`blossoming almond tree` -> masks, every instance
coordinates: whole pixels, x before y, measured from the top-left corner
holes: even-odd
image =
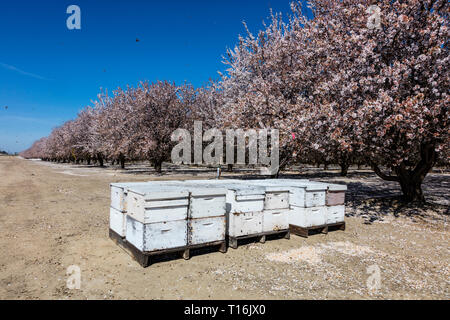
[[[328,117],[329,131],[331,140],[340,142],[343,147],[364,157],[378,175],[386,180],[399,182],[406,201],[424,201],[421,185],[423,180],[435,163],[444,148],[448,148],[449,140],[449,80],[448,21],[449,3],[445,1],[377,1],[376,5],[380,8],[380,26],[372,26],[368,22],[370,15],[367,10],[371,3],[363,0],[329,1],[313,1],[315,17],[308,29],[315,38],[313,50],[327,52],[327,56],[319,60],[318,68],[322,76],[318,83],[315,93],[317,103],[321,108],[320,114]],[[389,172],[383,171],[384,166]]]
[[[273,15],[271,24],[255,36],[249,32],[246,38],[240,37],[238,46],[228,52],[225,62],[229,67],[223,76],[220,83],[224,98],[224,103],[222,115],[224,119],[224,125],[236,128],[251,129],[259,128],[264,129],[274,128],[280,130],[280,168],[295,158],[296,149],[295,145],[300,144],[304,136],[299,136],[295,141],[292,137],[293,128],[302,121],[302,115],[309,106],[309,102],[299,93],[305,91],[308,84],[303,81],[301,70],[306,70],[300,65],[303,61],[295,58],[291,53],[295,52],[294,47],[295,43],[288,38],[289,31],[287,26],[282,22],[280,16]],[[303,40],[299,39],[298,44]]]
[[[193,90],[191,87],[186,85],[178,87],[173,83],[159,81],[155,83],[144,82],[137,88],[135,100],[136,107],[135,111],[138,118],[135,129],[135,134],[130,138],[140,154],[144,156],[153,163],[156,171],[161,172],[163,161],[170,161],[171,151],[174,144],[171,140],[171,133],[177,129],[185,127],[190,112]]]
[[[226,99],[226,115],[230,122],[242,126],[277,126],[280,130],[280,148],[293,157],[323,154],[326,158],[344,162],[354,156],[365,159],[382,179],[400,182],[405,201],[424,201],[421,183],[434,164],[441,151],[448,147],[448,86],[449,82],[448,29],[448,1],[378,1],[381,25],[372,27],[368,22],[371,17],[367,10],[373,3],[362,0],[313,0],[311,5],[315,19],[308,20],[303,16],[301,3],[293,4],[293,14],[285,25],[278,16],[273,16],[271,24],[255,38],[250,32],[230,54],[227,62],[230,67],[222,80]],[[296,133],[296,141],[289,141],[290,132]],[[382,166],[391,172],[384,173]]]
[[[120,162],[121,168],[125,168],[125,159],[131,159],[135,160],[141,158],[136,149],[133,139],[137,134],[136,130],[140,115],[137,111],[135,102],[136,98],[136,88],[129,87],[125,90],[119,88],[113,92],[113,97],[105,99],[107,100],[106,108],[104,112],[106,116],[102,120],[99,125],[99,132],[104,142],[102,146],[101,151],[109,158],[116,159]]]

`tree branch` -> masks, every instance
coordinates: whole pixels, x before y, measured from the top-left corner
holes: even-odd
[[[400,181],[399,177],[395,176],[390,176],[383,173],[380,169],[375,163],[371,162],[371,164],[372,168],[377,175],[382,179],[388,181],[394,181],[398,182]]]

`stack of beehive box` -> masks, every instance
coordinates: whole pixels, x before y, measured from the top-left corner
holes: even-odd
[[[335,226],[345,230],[345,224],[344,220],[345,214],[345,192],[347,188],[345,185],[323,183],[306,180],[286,179],[266,179],[264,180],[249,180],[247,183],[255,185],[272,185],[277,186],[281,185],[289,187],[290,194],[289,201],[290,208],[289,217],[290,231],[298,235],[307,237],[309,230],[315,229],[319,229],[323,232],[328,232],[328,229]]]
[[[186,259],[189,258],[189,249],[197,247],[220,244],[222,253],[226,251],[225,235],[230,246],[237,249],[238,239],[257,237],[261,242],[265,242],[265,236],[271,234],[284,234],[288,239],[290,232],[306,237],[310,229],[318,229],[328,233],[328,227],[335,226],[345,229],[344,219],[345,209],[344,203],[346,186],[315,182],[307,180],[286,179],[244,180],[225,180],[154,181],[150,182],[111,184],[110,235],[117,243],[130,250],[140,263],[145,266],[149,264],[149,256],[165,252],[180,251]]]
[[[110,230],[111,230],[120,237],[124,238],[126,234],[126,224],[127,204],[126,197],[128,192],[128,188],[130,188],[134,186],[145,185],[145,182],[138,182],[136,183],[114,183],[110,185],[111,193],[110,216]]]
[[[347,185],[333,184],[328,184],[326,199],[327,213],[327,224],[329,225],[337,223],[343,223],[345,216],[345,193],[347,189]]]
[[[239,240],[252,237],[258,237],[260,242],[264,242],[267,235],[279,233],[284,234],[286,238],[289,238],[289,188],[281,186],[276,186],[250,185],[243,182],[243,180],[191,180],[182,182],[175,182],[175,184],[185,185],[191,187],[199,186],[204,187],[215,187],[219,186],[227,189],[227,233],[230,247],[237,248]]]
[[[123,247],[129,250],[143,266],[149,265],[149,255],[178,251],[182,252],[184,257],[188,259],[190,249],[201,246],[220,245],[223,252],[226,250],[225,235],[226,222],[225,215],[226,201],[225,203],[226,190],[222,188],[191,188],[184,186],[168,186],[163,183],[147,183],[125,184],[111,184],[111,193],[110,235]],[[113,210],[113,206],[123,210]]]

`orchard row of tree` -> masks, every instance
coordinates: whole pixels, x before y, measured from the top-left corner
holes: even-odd
[[[136,87],[115,90],[112,95],[102,92],[95,103],[81,111],[77,118],[53,130],[50,136],[37,141],[23,156],[51,160],[96,158],[101,163],[105,157],[121,160],[144,159],[152,161],[157,169],[161,168],[162,161],[170,160],[171,134],[176,128],[192,128],[192,120],[203,120],[204,126],[222,128],[275,128],[280,130],[280,167],[293,163],[304,162],[339,163],[344,173],[351,162],[362,162],[371,166],[377,175],[386,180],[399,182],[406,201],[424,201],[421,185],[426,175],[438,161],[449,163],[449,1],[388,0],[376,1],[379,11],[379,26],[368,23],[373,11],[366,11],[374,3],[363,0],[312,0],[309,4],[315,18],[307,19],[301,2],[291,4],[292,12],[286,20],[280,15],[272,13],[270,22],[256,36],[248,31],[235,48],[228,51],[224,62],[229,66],[218,81],[198,90],[187,84],[180,86],[168,82],[142,83]]]

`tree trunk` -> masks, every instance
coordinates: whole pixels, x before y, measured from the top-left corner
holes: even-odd
[[[348,167],[350,166],[346,165],[342,165],[344,166],[341,166],[341,170],[340,175],[343,176],[347,176],[348,172]]]
[[[121,169],[125,169],[125,157],[123,156],[121,156],[119,160],[120,160]]]
[[[340,164],[341,170],[340,175],[343,176],[347,176],[349,165],[348,161],[345,159],[346,160],[342,160]]]
[[[417,202],[421,203],[426,201],[425,200],[421,187],[423,180],[418,177],[405,177],[401,176],[400,179],[400,183],[403,195],[404,201],[408,203],[413,202]]]
[[[91,157],[87,158],[87,165],[90,165],[91,163],[91,158],[89,158]]]
[[[154,168],[157,173],[161,173],[162,171],[162,161],[158,161],[160,160],[154,162]]]
[[[427,174],[432,168],[436,162],[437,156],[435,149],[435,145],[432,143],[423,143],[420,148],[421,159],[413,169],[407,169],[405,165],[402,164],[394,169],[396,176],[385,175],[376,164],[372,164],[375,173],[383,179],[389,181],[395,181],[399,182],[402,190],[404,202],[409,203],[413,202],[424,203],[425,199],[422,190],[421,185]]]
[[[99,166],[102,167],[104,166],[104,163],[103,158],[101,154],[97,154],[97,159],[99,163]]]

